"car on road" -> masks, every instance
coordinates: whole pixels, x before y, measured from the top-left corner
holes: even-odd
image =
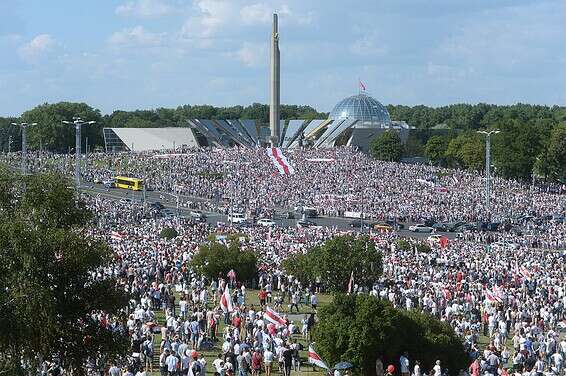
[[[492,245],[489,245],[493,248],[500,249],[508,249],[515,250],[519,248],[519,245],[515,243],[511,242],[503,241],[498,241],[496,242],[490,244]]]
[[[245,220],[235,223],[234,222],[235,227],[242,228],[250,228],[254,226],[254,222],[248,219],[243,219]]]
[[[391,226],[395,229],[397,230],[401,230],[404,229],[405,226],[397,221],[389,219],[390,220],[385,220],[385,223]]]
[[[167,208],[163,210],[162,209],[161,214],[162,214],[164,218],[171,218],[175,216],[175,212],[171,209]]]
[[[349,226],[353,228],[361,228],[362,226],[362,222],[359,220],[355,220],[351,222],[350,222]],[[363,224],[363,228],[367,228],[365,229],[372,227],[371,224],[368,223],[364,221]]]
[[[151,207],[156,209],[157,210],[163,210],[165,207],[158,201],[154,202],[150,204]]]
[[[477,225],[470,223],[463,223],[463,224],[455,228],[454,231],[455,232],[473,231],[477,230]]]
[[[202,211],[198,210],[191,210],[190,213],[189,212],[191,218],[199,222],[205,222],[206,220],[206,216]]]
[[[262,218],[263,219],[259,219],[256,223],[258,226],[267,227],[272,227],[276,225],[276,224],[272,219]]]
[[[384,231],[386,232],[393,231],[394,227],[386,223],[376,223],[372,225],[373,230],[380,231]]]
[[[440,222],[432,225],[432,227],[435,231],[446,232],[448,231],[448,224]]]
[[[297,227],[302,228],[316,226],[317,224],[313,221],[306,219],[302,219],[297,221]]]
[[[433,231],[433,228],[424,224],[417,224],[415,225],[409,226],[409,231],[414,232],[422,232],[429,233]]]
[[[233,224],[238,224],[243,222],[247,219],[246,218],[245,214],[241,213],[232,213],[228,215],[228,222],[232,223]]]

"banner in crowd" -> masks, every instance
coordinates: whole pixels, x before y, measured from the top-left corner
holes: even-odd
[[[267,306],[266,305],[266,309],[264,313],[264,319],[274,324],[278,327],[285,326],[288,324],[286,322],[278,313]]]
[[[328,366],[322,360],[319,355],[315,352],[313,347],[311,343],[308,349],[308,362],[321,368],[328,369]]]
[[[273,148],[267,148],[267,153],[270,158],[272,162],[279,172],[280,175],[289,175],[295,173],[294,169],[289,163],[286,157],[282,153],[280,148],[276,148],[272,147]]]
[[[226,313],[230,313],[234,311],[233,304],[230,292],[228,286],[226,286],[224,292],[221,297],[220,302],[220,306],[223,312]]]

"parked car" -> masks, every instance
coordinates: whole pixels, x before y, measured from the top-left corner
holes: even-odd
[[[238,224],[244,222],[246,219],[245,215],[242,213],[232,213],[228,215],[228,222],[235,224]]]
[[[472,231],[477,230],[477,225],[469,223],[465,223],[455,228],[454,232]]]
[[[190,217],[199,222],[205,222],[206,220],[206,216],[202,211],[196,210],[191,210],[190,213]]]
[[[366,229],[371,227],[371,225],[365,221],[361,222],[363,221],[357,220],[353,220],[355,221],[350,222],[349,226],[353,228],[361,228],[363,222],[363,228],[367,228]]]
[[[409,231],[414,232],[427,232],[429,233],[433,231],[433,228],[424,224],[417,224],[415,225],[409,226]]]
[[[315,222],[307,219],[302,219],[297,221],[297,227],[301,228],[314,226],[318,225]]]
[[[440,223],[440,222],[432,225],[432,228],[437,231],[443,232],[447,232],[448,230],[448,225],[445,223]]]
[[[394,228],[390,225],[386,223],[376,223],[374,224],[373,225],[373,229],[377,231],[392,231],[393,229]]]
[[[275,226],[276,224],[273,220],[264,218],[260,219],[255,223],[259,226],[268,227],[270,227]]]
[[[151,207],[156,209],[157,210],[163,210],[165,207],[158,201],[154,202],[150,204]]]

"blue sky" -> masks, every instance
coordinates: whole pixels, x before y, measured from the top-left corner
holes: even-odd
[[[83,101],[107,114],[117,109],[127,110],[177,106],[185,104],[242,105],[268,101],[268,48],[271,12],[280,12],[282,103],[307,104],[326,112],[341,98],[357,92],[358,78],[364,82],[369,93],[385,104],[422,104],[436,106],[454,103],[531,103],[566,106],[566,0],[184,0],[0,0],[0,116],[15,115],[44,102]]]

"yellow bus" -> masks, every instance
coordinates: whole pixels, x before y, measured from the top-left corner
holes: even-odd
[[[114,184],[116,188],[130,189],[135,191],[139,191],[143,189],[143,180],[141,179],[122,176],[118,176],[114,178]]]

